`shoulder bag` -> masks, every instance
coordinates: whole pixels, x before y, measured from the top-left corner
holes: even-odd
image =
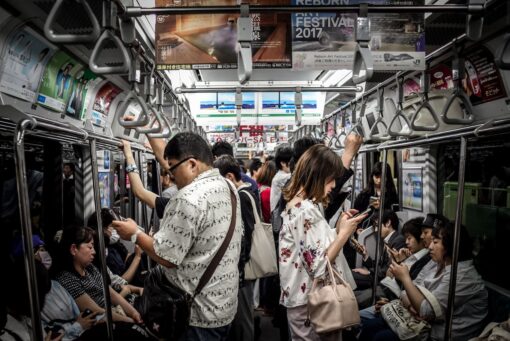
[[[311,290],[308,296],[308,318],[304,325],[308,326],[311,322],[316,333],[326,333],[355,326],[360,324],[360,318],[357,301],[353,291],[350,286],[332,266],[328,258],[326,256],[327,264],[328,274],[321,278],[314,278]]]
[[[271,224],[262,223],[256,209],[256,204],[252,195],[245,191],[240,191],[245,193],[250,199],[255,219],[255,224],[252,239],[251,251],[249,260],[245,265],[245,280],[253,280],[258,278],[262,278],[278,274],[278,271],[274,241]]]
[[[427,340],[430,332],[431,326],[427,321],[415,317],[407,308],[402,305],[402,302],[399,298],[386,304],[381,307],[381,315],[393,332],[398,335],[399,339],[404,340],[411,340],[416,341],[423,340]],[[416,286],[422,293],[431,305],[437,318],[442,318],[442,311],[438,301],[427,289],[421,286]]]
[[[236,223],[237,205],[237,199],[234,192],[228,183],[230,191],[232,207],[232,217],[229,229],[223,242],[202,276],[193,295],[186,292],[169,281],[166,276],[162,267],[158,266],[152,269],[145,280],[143,294],[136,302],[135,307],[140,313],[148,329],[159,338],[169,340],[177,340],[183,335],[189,325],[189,321],[191,310],[191,306],[195,298],[205,286],[212,276],[223,256],[232,238]]]

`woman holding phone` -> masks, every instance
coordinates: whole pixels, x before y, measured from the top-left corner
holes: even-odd
[[[330,149],[323,145],[315,145],[305,152],[298,162],[289,184],[283,192],[287,205],[285,210],[282,214],[283,222],[279,237],[279,258],[281,289],[282,293],[280,303],[286,307],[289,325],[293,340],[317,340],[324,339],[323,334],[320,338],[310,324],[306,325],[308,311],[307,306],[308,300],[307,296],[311,288],[313,279],[324,276],[328,259],[335,267],[343,261],[336,257],[344,257],[340,251],[359,223],[367,215],[361,215],[355,218],[356,210],[350,210],[344,213],[338,221],[335,229],[331,229],[321,212],[320,204],[327,205],[328,195],[335,186],[335,179],[341,175],[344,170],[341,159]],[[331,335],[327,335],[327,339],[341,340],[341,331]],[[342,269],[337,269],[342,273]]]

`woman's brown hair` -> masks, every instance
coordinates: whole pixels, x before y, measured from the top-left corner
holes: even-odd
[[[258,178],[258,183],[261,185],[270,187],[273,179],[277,171],[275,162],[273,161],[266,161],[261,167],[261,169]]]
[[[302,191],[305,196],[304,199],[311,199],[316,203],[320,203],[327,205],[329,198],[325,196],[324,189],[325,185],[332,180],[338,178],[343,173],[344,169],[341,159],[338,155],[329,148],[324,145],[315,145],[307,150],[300,158],[292,175],[290,183],[283,191],[285,200],[288,202]]]

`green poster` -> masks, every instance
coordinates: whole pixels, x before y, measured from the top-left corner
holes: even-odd
[[[66,115],[70,116],[74,118],[83,120],[85,116],[86,109],[90,100],[90,92],[102,79],[98,78],[93,72],[88,69],[84,69],[79,71],[76,75],[73,81],[73,88],[67,107],[66,111]]]
[[[64,111],[67,103],[73,91],[75,78],[77,74],[84,66],[62,51],[57,51],[47,65],[39,88],[38,103],[53,110],[60,112]]]

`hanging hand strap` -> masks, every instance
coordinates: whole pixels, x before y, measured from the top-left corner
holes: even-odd
[[[227,185],[230,191],[231,200],[232,208],[232,217],[229,229],[225,238],[222,244],[203,274],[199,281],[198,285],[193,296],[193,298],[197,296],[201,291],[207,283],[209,281],[224,255],[232,238],[236,223],[237,205],[237,199],[234,192],[231,187],[227,181]]]

